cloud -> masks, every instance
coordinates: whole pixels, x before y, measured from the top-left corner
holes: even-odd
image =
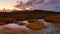
[[[25,4],[28,5],[32,5],[33,3],[34,2],[29,1]]]
[[[44,0],[36,0],[35,3],[36,4],[40,4],[44,2]]]
[[[23,3],[16,5],[16,7],[20,7],[25,8],[28,6],[32,8],[29,10],[36,10],[34,9],[43,10],[56,11],[60,11],[60,0],[30,0],[25,4],[21,4]]]

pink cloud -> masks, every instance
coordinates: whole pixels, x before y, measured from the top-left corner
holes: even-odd
[[[16,5],[17,9],[19,7],[25,8],[24,9],[28,6],[32,8],[29,10],[36,10],[34,9],[43,10],[47,10],[51,11],[49,10],[53,11],[57,11],[59,10],[55,8],[58,8],[55,6],[60,6],[58,1],[60,0],[29,0],[26,4],[22,4],[22,1],[21,4]]]

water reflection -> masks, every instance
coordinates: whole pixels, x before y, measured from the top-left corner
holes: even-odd
[[[42,19],[40,19],[38,20],[42,22],[49,27],[45,28],[47,29],[38,30],[40,31],[35,31],[30,29],[25,26],[21,26],[13,23],[14,24],[8,24],[3,26],[5,27],[1,26],[0,25],[1,28],[0,29],[4,30],[2,29],[6,28],[11,28],[9,29],[13,30],[11,29],[16,30],[18,31],[16,33],[22,34],[20,33],[25,34],[25,33],[28,34],[60,34],[60,26],[55,25],[49,22],[46,22]],[[23,22],[28,23],[27,21],[23,21]]]

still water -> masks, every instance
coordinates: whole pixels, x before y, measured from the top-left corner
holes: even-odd
[[[9,29],[10,27],[10,30],[15,30],[13,31],[17,34],[60,34],[60,26],[55,25],[49,22],[46,22],[42,19],[38,20],[42,22],[49,27],[45,28],[47,29],[38,30],[40,31],[35,31],[30,29],[25,26],[21,26],[13,23],[14,24],[9,24],[1,26],[0,25],[0,30],[5,30],[6,28]],[[28,24],[28,22],[26,21],[21,21],[23,22]]]

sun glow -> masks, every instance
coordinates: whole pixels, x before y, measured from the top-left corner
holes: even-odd
[[[0,8],[1,11],[3,8]]]
[[[6,7],[8,8],[5,8],[5,10],[15,10],[13,9],[18,10],[20,11],[25,10],[21,8],[10,7]],[[24,9],[26,10],[30,10],[31,8],[32,7],[28,7]],[[0,6],[0,10],[3,10],[4,8],[1,8]]]
[[[20,8],[14,8],[17,10],[22,11],[24,9]]]
[[[4,6],[0,6],[0,10],[15,10],[13,9],[21,11],[24,10],[30,10],[31,8],[32,7],[21,8],[23,7],[19,8],[21,7],[17,8],[19,7],[15,7],[15,5],[10,5],[3,7]]]
[[[27,7],[26,10],[30,10],[31,7]]]
[[[13,9],[18,10],[20,11],[24,9],[15,7],[15,5],[10,5],[5,7],[1,6],[0,5],[0,10],[15,10]]]
[[[15,8],[12,7],[10,8],[5,8],[6,11],[7,10],[13,10]],[[0,10],[3,10],[4,8],[0,8]]]
[[[11,5],[6,6],[8,5],[5,6],[5,5],[1,6],[0,5],[0,10],[3,10],[5,7],[5,10],[13,10],[15,8]]]
[[[16,7],[16,5],[17,5],[21,2],[19,1],[22,1],[22,5],[24,4],[26,4],[29,0],[12,0],[14,1],[10,0],[1,0],[0,3],[0,10],[20,10],[18,11],[25,10],[29,10],[31,8],[26,6],[26,8],[25,5],[24,6],[23,8],[23,5],[22,8]],[[16,3],[16,2],[17,2],[18,3]]]

